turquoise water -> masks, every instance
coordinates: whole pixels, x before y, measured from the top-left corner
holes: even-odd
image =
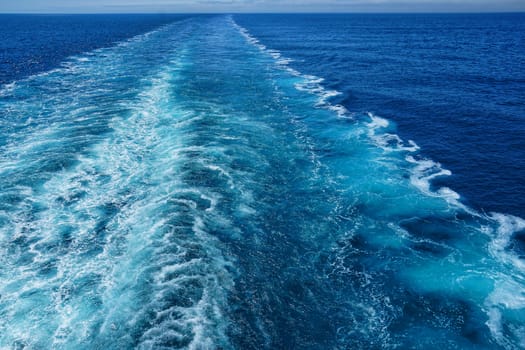
[[[40,349],[136,348],[253,349],[439,348],[506,349],[525,347],[525,267],[521,254],[525,221],[510,215],[480,213],[463,205],[454,190],[430,185],[433,180],[450,172],[426,157],[415,142],[397,137],[395,124],[374,114],[354,114],[328,100],[337,93],[325,88],[321,78],[305,75],[289,66],[289,60],[279,52],[264,46],[231,16],[186,18],[112,46],[68,58],[60,67],[3,86],[0,95],[0,184],[0,347]]]

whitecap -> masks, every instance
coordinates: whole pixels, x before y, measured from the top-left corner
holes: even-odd
[[[525,261],[506,249],[509,246],[512,236],[517,232],[525,230],[525,220],[515,216],[496,213],[491,213],[488,217],[496,222],[496,227],[495,232],[492,232],[492,239],[489,245],[489,251],[498,261],[511,265],[519,271],[525,273]]]
[[[0,96],[4,96],[12,92],[16,87],[16,81],[9,83],[4,85],[0,87]]]
[[[373,132],[377,129],[383,128],[387,128],[390,124],[388,120],[375,115],[371,113],[368,113],[369,119],[370,117],[371,121],[369,124],[368,122],[368,126]]]

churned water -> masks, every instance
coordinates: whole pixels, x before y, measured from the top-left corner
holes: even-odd
[[[359,349],[394,348],[405,349],[513,349],[525,347],[525,221],[518,218],[521,208],[513,203],[499,214],[488,210],[505,208],[505,201],[483,202],[483,196],[476,197],[473,207],[440,178],[455,177],[440,163],[437,136],[415,126],[399,132],[392,120],[412,99],[383,110],[381,98],[389,93],[384,84],[373,92],[364,79],[368,70],[372,81],[402,73],[380,69],[384,59],[392,66],[401,59],[398,52],[371,53],[368,48],[343,38],[344,26],[361,17],[341,16],[163,16],[153,29],[116,42],[95,40],[86,47],[60,53],[37,72],[4,73],[0,96],[0,348],[22,349]],[[416,103],[396,121],[402,126],[415,117],[433,119],[444,131],[446,109],[423,107],[423,96],[434,89],[442,93],[434,98],[443,102],[463,89],[444,91],[440,84],[427,86],[408,73],[406,81],[398,81],[423,90],[410,93]],[[479,108],[495,118],[522,117],[522,89],[500,83],[505,95],[490,102],[479,96]],[[516,122],[510,132],[519,139],[509,141],[508,161],[521,162],[523,123]],[[512,34],[504,60],[523,60],[523,32]],[[523,65],[501,70],[501,74],[523,88]],[[358,40],[380,51],[375,26]],[[397,26],[385,19],[382,31],[395,33]],[[96,37],[97,28],[84,23],[79,27]],[[467,89],[463,104],[473,100],[477,90]],[[440,134],[444,144],[452,146],[455,130],[448,136]],[[148,27],[153,18],[138,16],[135,20]],[[361,67],[347,53],[355,49],[356,58],[365,57]],[[344,56],[334,49],[345,41],[348,45]],[[507,114],[496,113],[505,108],[502,100],[509,100]],[[490,180],[479,191],[492,191]],[[420,16],[412,20],[424,27]],[[378,63],[369,63],[373,54]]]

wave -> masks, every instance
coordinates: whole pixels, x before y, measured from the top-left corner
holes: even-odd
[[[510,249],[517,234],[525,229],[525,220],[513,216],[497,213],[481,213],[463,204],[460,194],[447,187],[434,188],[433,180],[439,177],[452,175],[451,171],[443,168],[439,163],[426,158],[420,154],[420,147],[412,140],[406,142],[396,134],[393,123],[372,113],[362,116],[350,112],[343,106],[330,104],[330,98],[341,94],[337,91],[327,90],[323,85],[323,78],[304,74],[289,66],[294,60],[283,57],[281,52],[269,48],[231,19],[233,25],[249,43],[274,59],[276,66],[301,80],[293,85],[297,90],[306,92],[317,97],[314,107],[326,109],[333,112],[340,119],[352,119],[356,128],[352,133],[356,135],[366,135],[368,140],[377,149],[372,151],[370,162],[385,163],[388,170],[396,165],[396,171],[409,171],[408,179],[410,184],[428,199],[421,203],[422,210],[412,204],[405,209],[395,209],[392,213],[402,212],[407,217],[399,222],[416,220],[419,211],[423,212],[431,199],[443,201],[448,205],[433,210],[435,218],[427,218],[430,222],[442,216],[452,216],[455,228],[451,230],[469,231],[474,230],[475,238],[470,238],[479,245],[473,248],[466,243],[456,244],[451,248],[446,242],[440,243],[433,241],[418,241],[417,245],[443,245],[437,250],[446,250],[451,249],[459,255],[472,255],[471,249],[481,249],[486,253],[477,255],[479,260],[463,266],[465,270],[457,273],[463,276],[456,281],[436,288],[439,293],[447,294],[456,288],[463,289],[461,285],[479,273],[494,284],[490,292],[481,292],[482,297],[475,302],[487,316],[486,324],[492,337],[498,345],[509,349],[524,345],[522,340],[525,330],[518,316],[514,312],[521,313],[525,308],[525,264],[520,253],[514,252]],[[396,233],[403,232],[400,236],[402,240],[413,240],[415,232],[410,233],[401,227],[393,215],[389,224]],[[409,284],[417,285],[416,281],[422,277],[418,272],[409,279]],[[426,261],[423,264],[429,264],[428,271],[432,271],[438,263]],[[338,273],[348,273],[348,267],[341,266],[337,268]],[[342,255],[347,254],[346,249],[354,249],[348,246],[341,250]],[[373,277],[369,276],[363,288],[367,286]],[[382,346],[387,346],[392,340],[386,339]],[[383,317],[388,317],[389,311],[383,310]],[[488,269],[486,259],[490,260],[492,265]],[[382,329],[386,330],[388,326],[381,322]],[[334,129],[342,129],[346,126],[340,125]],[[423,284],[416,288],[426,288]],[[392,239],[383,236],[387,241]],[[377,309],[383,308],[378,304]],[[384,174],[385,177],[393,175]]]
[[[520,343],[524,271],[516,242],[525,225],[522,219],[500,214],[479,214],[462,203],[460,195],[447,188],[435,188],[433,180],[451,173],[436,162],[424,158],[415,142],[398,137],[393,122],[372,113],[357,115],[329,102],[339,92],[326,89],[321,78],[303,74],[291,67],[293,61],[267,47],[229,17],[205,17],[202,23],[194,21],[171,25],[133,43],[71,58],[65,70],[17,82],[0,108],[5,136],[1,141],[0,176],[4,189],[0,195],[0,344],[13,347],[54,348],[258,348],[307,346],[328,348],[403,347],[429,347],[452,342],[513,348]]]
[[[185,63],[185,48],[179,44],[176,52],[150,70],[132,72],[134,61],[126,58],[133,49],[101,49],[85,59],[71,58],[72,66],[37,75],[18,82],[13,102],[7,101],[12,111],[13,123],[17,122],[16,113],[23,115],[36,106],[49,104],[52,108],[45,108],[36,128],[20,129],[18,137],[5,145],[0,174],[3,184],[13,192],[13,206],[1,210],[0,238],[4,263],[0,285],[0,306],[2,310],[0,343],[33,348],[71,348],[84,344],[104,348],[116,346],[149,348],[175,345],[190,348],[211,348],[213,343],[227,348],[225,310],[227,292],[231,285],[231,262],[222,253],[218,239],[209,233],[211,223],[226,222],[217,208],[218,194],[189,185],[182,176],[196,148],[191,146],[186,130],[199,120],[199,115],[178,105],[172,98],[171,89]],[[116,76],[138,74],[140,81],[120,90],[101,91],[101,87]],[[57,93],[43,99],[37,95],[22,103],[15,98],[33,88],[56,89]],[[166,34],[162,39],[171,46],[168,28],[130,39],[128,43],[139,43],[141,51],[153,35]],[[46,173],[44,164],[58,157],[61,161]],[[76,103],[69,103],[70,91],[78,91]],[[91,93],[96,96],[98,104],[92,107]],[[39,183],[33,174],[46,175]],[[64,153],[65,144],[74,149],[69,153]],[[127,62],[121,66],[122,55]],[[70,75],[72,69],[79,75]]]

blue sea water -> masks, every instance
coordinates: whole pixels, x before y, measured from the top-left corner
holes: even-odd
[[[0,84],[6,84],[58,66],[68,57],[112,45],[127,38],[150,31],[163,24],[171,23],[176,19],[186,17],[182,15],[77,15],[14,15],[0,14]]]
[[[523,85],[523,15],[452,16],[292,15],[221,15],[167,17],[135,16],[37,17],[1,16],[12,25],[0,28],[3,61],[0,111],[0,348],[33,349],[380,349],[516,349],[525,347],[525,221],[517,217],[523,213]],[[15,30],[35,21],[58,30],[39,37]],[[38,62],[26,62],[27,47],[41,47]],[[53,39],[66,33],[67,44]]]
[[[525,217],[525,135],[525,14],[385,15],[332,15],[301,15],[297,16],[277,15],[240,16],[238,21],[249,28],[264,44],[294,59],[291,65],[302,72],[325,78],[324,84],[328,89],[342,92],[331,101],[344,105],[349,111],[358,113],[373,112],[393,121],[399,126],[397,133],[405,139],[412,139],[423,148],[425,155],[445,165],[454,174],[443,183],[459,191],[472,206],[485,211],[499,211]]]

